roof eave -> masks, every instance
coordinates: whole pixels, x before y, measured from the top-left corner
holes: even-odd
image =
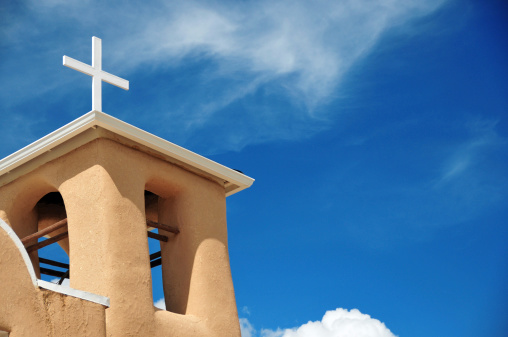
[[[229,191],[225,191],[227,196],[231,195],[251,186],[254,181],[254,179],[170,142],[113,117],[102,112],[96,111],[91,111],[86,114],[12,154],[0,160],[0,176],[9,172],[70,139],[87,130],[98,126],[108,130],[184,163],[227,182],[234,186]]]

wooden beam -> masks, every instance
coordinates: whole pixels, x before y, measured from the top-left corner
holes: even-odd
[[[53,237],[45,240],[26,247],[27,252],[30,253],[33,251],[40,249],[65,238],[68,236],[68,232],[64,232]]]
[[[27,236],[20,240],[25,245],[34,239],[38,239],[50,233],[67,225],[67,218],[49,226],[42,230]]]
[[[51,276],[60,277],[61,277],[66,273],[64,272],[55,270],[41,267],[40,269],[40,273],[43,274]]]
[[[58,282],[59,285],[61,285],[67,277],[67,279],[69,279],[70,273],[70,269],[68,269],[61,277],[59,281]]]
[[[164,230],[172,233],[177,234],[180,232],[178,228],[176,227],[160,223],[149,220],[147,220],[147,226],[148,226]]]
[[[162,241],[166,242],[168,241],[168,237],[163,235],[158,234],[148,231],[147,234],[148,237]]]
[[[161,257],[161,251],[157,252],[152,254],[151,253],[149,257],[150,261],[151,261],[157,258]]]
[[[153,268],[157,266],[161,265],[162,261],[162,259],[160,258],[158,259],[152,260],[150,263],[151,268]]]
[[[44,258],[39,257],[39,262],[45,264],[46,264],[57,267],[69,269],[70,268],[69,264],[67,264],[52,260]]]

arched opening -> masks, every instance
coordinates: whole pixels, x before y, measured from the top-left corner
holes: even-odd
[[[32,255],[37,255],[38,265],[34,266],[38,277],[44,280],[60,284],[67,280],[66,285],[70,276],[69,257],[69,244],[67,226],[67,216],[64,202],[60,192],[51,192],[44,195],[36,204],[34,208],[37,218],[37,230],[36,232],[21,239],[28,253]]]
[[[152,284],[152,295],[155,307],[166,310],[165,304],[165,300],[162,277],[162,260],[161,253],[162,245],[168,244],[169,239],[167,234],[177,235],[179,232],[178,228],[165,224],[159,223],[159,204],[161,200],[160,196],[146,189],[144,193],[145,199],[145,212],[147,224],[147,236],[150,256],[149,257],[151,270]],[[158,231],[163,229],[164,233]]]
[[[151,239],[147,233],[150,258],[151,275],[152,283],[152,294],[154,305],[160,309],[165,309],[163,288],[162,284],[161,257],[160,253],[161,249],[161,241],[156,239]],[[156,194],[146,190],[144,191],[145,198],[145,211],[148,229],[148,233],[158,234],[158,229],[149,225],[150,222],[158,222],[158,210],[159,196]]]

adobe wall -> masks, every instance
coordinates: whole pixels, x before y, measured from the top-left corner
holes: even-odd
[[[33,209],[38,200],[48,192],[59,191],[64,199],[68,221],[71,287],[109,297],[111,306],[106,311],[106,331],[109,336],[240,336],[240,332],[228,257],[225,192],[222,182],[210,180],[180,167],[108,139],[101,138],[84,145],[73,151],[44,165],[0,188],[0,217],[10,224],[20,237],[33,233],[40,225]],[[162,223],[179,227],[180,234],[164,233],[170,238],[167,243],[161,242],[163,282],[167,311],[157,310],[153,305],[144,199],[144,190],[148,190],[160,196],[158,220]],[[37,256],[30,256],[36,262]]]
[[[25,263],[18,247],[4,229],[0,227],[0,330],[8,331],[10,337],[16,337],[29,336],[33,337],[66,336],[84,336],[95,337],[106,336],[105,317],[105,309],[103,305],[78,298],[39,288],[33,281],[28,270],[30,266]]]

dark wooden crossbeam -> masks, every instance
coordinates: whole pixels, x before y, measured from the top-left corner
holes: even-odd
[[[157,239],[157,240],[166,242],[168,241],[168,237],[163,235],[157,234],[149,231],[148,230],[147,235],[150,238]]]
[[[64,219],[42,230],[27,236],[20,240],[26,247],[28,253],[37,250],[51,244],[67,237],[68,236],[68,232],[61,233],[49,239],[27,246],[26,245],[32,240],[36,240],[57,230],[64,227],[68,224],[67,219]],[[147,220],[147,226],[156,228],[175,234],[177,234],[181,231],[176,227],[160,223],[149,220]],[[162,241],[167,242],[168,238],[167,236],[154,233],[150,232],[147,232],[148,237]]]
[[[67,264],[52,260],[44,258],[39,257],[39,262],[45,264],[57,267],[68,269],[70,268],[69,264]]]
[[[67,225],[67,219],[64,219],[54,224],[49,226],[42,230],[27,236],[20,240],[25,245],[30,242],[30,241],[35,239],[35,240],[48,234]]]
[[[68,279],[70,275],[70,270],[67,270],[61,277],[59,281],[58,282],[59,285],[61,285],[67,277],[67,279]]]
[[[56,277],[63,277],[66,272],[59,271],[51,269],[41,267],[40,270],[41,274],[43,274]]]
[[[59,241],[67,237],[68,237],[68,232],[64,232],[57,235],[51,238],[45,240],[26,247],[27,252],[29,253],[47,246],[51,244]]]
[[[149,220],[147,220],[147,226],[148,226],[164,230],[171,233],[177,234],[180,232],[178,228],[176,227],[160,223]]]
[[[150,255],[150,261],[155,259],[161,257],[161,251],[151,254]]]
[[[152,269],[153,268],[157,266],[161,265],[162,261],[162,260],[163,259],[160,258],[150,261],[150,265]]]

